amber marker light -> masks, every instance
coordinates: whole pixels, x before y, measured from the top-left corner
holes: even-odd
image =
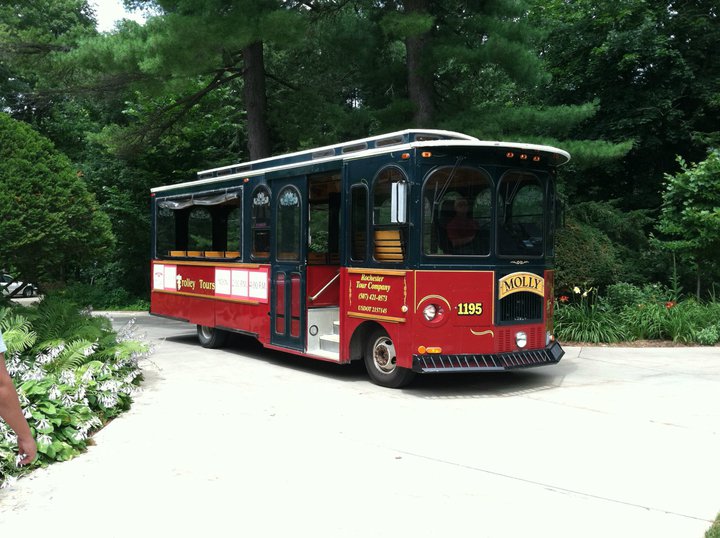
[[[251,179],[247,177],[243,179],[244,184],[245,183],[248,183],[250,180]]]
[[[541,159],[540,156],[534,156],[532,160],[534,161],[532,162],[540,162]]]
[[[424,152],[422,152],[421,155],[424,158],[428,158],[432,156],[432,152],[426,151]]]
[[[515,156],[513,152],[507,152],[506,155],[506,157],[512,159],[510,158],[514,158],[514,156]]]
[[[418,349],[418,353],[420,354],[424,354],[426,353],[426,349],[425,346],[419,346]]]
[[[409,159],[410,157],[410,153],[403,153],[401,156],[402,159]]]
[[[427,347],[426,349],[427,353],[432,354],[440,354],[442,351],[441,347]]]
[[[521,154],[520,157],[521,160],[527,160],[528,158],[529,157],[525,154]]]

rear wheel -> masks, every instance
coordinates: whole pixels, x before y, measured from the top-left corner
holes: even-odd
[[[197,325],[197,334],[199,342],[204,348],[219,348],[224,346],[228,336],[228,332],[218,329],[201,325]]]
[[[397,366],[397,360],[395,347],[392,341],[385,331],[381,329],[376,329],[371,334],[367,342],[364,358],[367,371],[372,381],[377,384],[385,387],[394,388],[398,388],[409,384],[415,376],[415,372],[409,369]]]

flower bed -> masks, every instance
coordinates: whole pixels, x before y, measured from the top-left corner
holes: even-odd
[[[131,324],[118,333],[113,331],[109,320],[79,311],[68,302],[47,299],[33,308],[0,308],[0,324],[7,347],[6,364],[17,388],[21,405],[38,444],[38,459],[31,465],[21,469],[16,466],[16,441],[14,433],[0,420],[0,487],[5,487],[18,476],[34,468],[54,462],[67,460],[84,451],[91,441],[91,435],[110,420],[129,408],[141,379],[138,361],[150,353],[149,347],[134,338]]]

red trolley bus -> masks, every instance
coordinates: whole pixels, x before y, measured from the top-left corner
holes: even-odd
[[[196,324],[199,343],[208,348],[221,347],[230,331],[252,335],[266,347],[340,364],[364,359],[371,381],[390,388],[408,384],[417,373],[431,373],[509,370],[558,363],[564,352],[552,335],[556,167],[570,160],[569,154],[555,147],[483,141],[460,133],[432,130],[408,130],[200,172],[196,180],[152,189],[153,241],[151,313]]]

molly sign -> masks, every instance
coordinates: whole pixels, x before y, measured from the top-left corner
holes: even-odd
[[[499,279],[498,283],[499,289],[498,295],[500,300],[510,294],[521,292],[530,292],[544,297],[544,278],[535,274],[526,272],[517,272],[505,276]]]

